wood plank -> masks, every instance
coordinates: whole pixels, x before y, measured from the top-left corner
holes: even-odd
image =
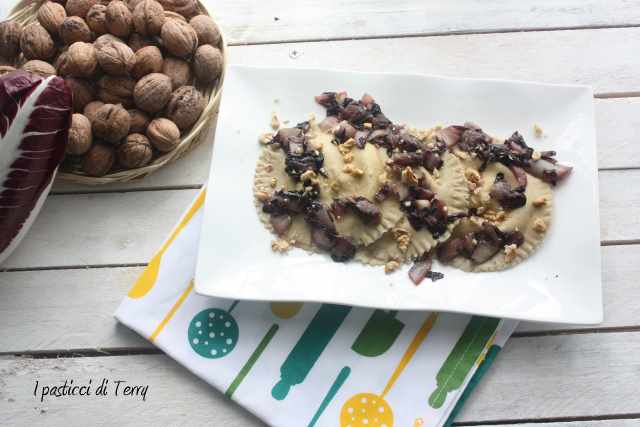
[[[26,425],[37,423],[51,425],[86,421],[86,414],[90,413],[94,424],[125,425],[146,425],[153,419],[161,419],[168,425],[205,425],[215,420],[217,425],[249,426],[258,424],[190,374],[163,355],[53,359],[17,359],[6,357],[0,360],[0,382],[3,386],[0,392],[0,412],[5,420],[19,420]],[[640,348],[640,333],[611,333],[551,337],[523,338],[510,340],[458,418],[460,422],[490,422],[504,420],[528,420],[542,418],[575,417],[640,413],[640,401],[635,398],[640,377],[640,359],[636,356]],[[108,398],[56,399],[40,404],[31,395],[36,377],[42,384],[59,382],[72,377],[76,382],[102,378],[123,379],[131,382],[149,384],[149,390],[146,403],[112,397]]]
[[[142,271],[141,267],[124,268],[103,268],[14,272],[0,273],[0,353],[17,353],[29,351],[60,351],[75,349],[94,349],[125,348],[139,349],[152,347],[147,341],[116,322],[112,315],[128,289]],[[640,277],[640,266],[634,261],[640,258],[640,245],[602,247],[603,267],[604,305],[605,319],[600,328],[640,327],[640,288],[634,278]],[[581,330],[585,326],[535,323],[521,323],[519,332],[546,332],[556,330]]]
[[[3,268],[22,268],[139,263],[145,263],[158,247],[181,213],[196,194],[196,190],[168,190],[162,191],[68,195],[54,195],[47,200],[41,213],[21,245],[5,263]],[[600,171],[601,240],[608,241],[640,239],[640,187],[628,183],[640,181],[640,170]]]
[[[231,63],[273,66],[336,67],[355,70],[427,73],[463,77],[504,78],[559,83],[592,84],[597,92],[619,92],[636,90],[640,85],[640,57],[627,54],[640,44],[640,28],[620,29],[525,33],[369,40],[234,47],[230,51]],[[640,98],[596,100],[596,113],[599,144],[599,168],[640,167],[640,150],[636,150],[637,129],[640,124]],[[54,191],[94,191],[149,188],[165,188],[169,186],[191,186],[203,183],[208,175],[211,144],[203,144],[181,159],[144,180],[116,185],[93,187],[56,183]],[[298,54],[295,60],[291,58],[290,53],[295,50]],[[334,58],[341,58],[337,64]]]
[[[69,270],[58,270],[4,273],[0,275],[0,353],[33,351],[116,348],[120,347],[135,348],[149,348],[153,346],[135,333],[115,320],[113,314],[126,293],[143,269],[141,266],[128,268],[104,268]]]
[[[640,348],[640,332],[630,333],[612,333],[513,339],[509,341],[497,359],[494,367],[489,371],[472,396],[458,418],[459,422],[567,417],[592,416],[603,414],[640,414],[640,402],[637,398],[637,385],[640,380],[640,359],[636,356]]]
[[[39,425],[72,427],[99,426],[193,426],[216,425],[230,427],[264,426],[257,419],[219,393],[164,355],[148,356],[97,357],[85,358],[47,359],[0,358],[0,417],[5,425]],[[111,395],[106,397],[56,398],[41,403],[32,396],[36,379],[42,384],[61,384],[66,379],[73,379],[75,383],[99,382],[106,377],[112,385],[114,380],[124,380],[131,383],[149,385],[146,401]]]
[[[294,5],[271,0],[261,2],[226,0],[205,0],[204,2],[221,23],[229,42],[234,44],[259,43],[301,40],[400,36],[404,35],[507,31],[519,30],[634,25],[640,23],[640,14],[637,1],[611,0],[604,2],[596,0],[537,0],[505,1],[489,3],[479,0],[459,0],[455,2],[440,2],[436,0],[402,0],[391,2],[381,0],[344,2],[336,0],[299,0]],[[0,7],[0,16],[7,16],[13,2],[1,2]]]
[[[183,190],[181,191],[156,191],[140,193],[123,193],[53,196],[48,199],[29,233],[20,246],[3,265],[4,268],[26,267],[67,266],[111,264],[145,263],[159,247],[182,213],[197,194],[197,190]]]
[[[637,24],[640,20],[638,8],[621,0],[611,0],[604,3],[596,0],[564,0],[559,2],[554,0],[485,2],[481,0],[464,0],[452,2],[441,2],[436,0],[366,1],[362,0],[353,2],[310,0],[296,3],[295,8],[274,0],[255,3],[226,0],[207,2],[218,16],[231,43],[258,43],[295,40],[378,37],[459,32],[487,32],[519,29],[538,29]]]
[[[552,83],[575,83],[592,85],[596,93],[620,92],[637,90],[640,80],[640,59],[628,54],[637,46],[640,39],[640,28],[620,28],[592,30],[462,35],[437,37],[419,37],[388,39],[356,40],[244,46],[230,49],[230,62],[235,64],[293,66],[300,67],[335,68],[362,71],[378,71],[433,74],[445,76],[529,80]]]
[[[640,135],[637,131],[640,127],[640,98],[622,98],[620,99],[601,99],[595,101],[595,109],[596,129],[598,144],[598,162],[599,168],[640,168]]]
[[[443,34],[455,32],[485,32],[513,30],[637,24],[640,20],[638,8],[622,0],[612,0],[605,2],[594,0],[538,0],[487,2],[480,0],[461,0],[453,2],[443,2],[435,0],[403,0],[391,2],[381,0],[344,2],[336,0],[305,0],[296,2],[295,6],[272,0],[257,2],[226,0],[206,1],[218,18],[230,42],[238,44],[280,41],[315,40],[398,36],[424,34]]]
[[[601,239],[605,241],[628,240],[640,240],[640,212],[635,212],[636,208],[640,209],[640,187],[634,183],[640,182],[640,170],[605,171],[600,172],[599,179],[600,212],[601,230]]]

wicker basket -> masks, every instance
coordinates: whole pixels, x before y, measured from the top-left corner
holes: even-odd
[[[81,184],[92,185],[97,185],[128,181],[142,178],[154,172],[163,166],[177,159],[206,138],[211,128],[215,126],[227,62],[227,47],[224,35],[221,30],[221,49],[223,56],[223,67],[221,75],[214,86],[198,87],[207,101],[207,103],[201,116],[188,133],[182,136],[180,143],[172,152],[162,154],[145,167],[114,172],[101,177],[92,177],[84,174],[80,171],[75,172],[59,171],[57,177],[65,181]],[[46,0],[22,0],[14,7],[8,19],[15,20],[21,24],[25,24],[35,21],[37,10]],[[211,15],[202,3],[198,1],[198,9],[202,14]]]

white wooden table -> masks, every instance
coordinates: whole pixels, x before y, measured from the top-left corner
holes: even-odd
[[[458,425],[530,425],[549,427],[627,427],[640,425],[640,201],[640,23],[640,0],[351,0],[299,0],[292,2],[269,0],[213,0],[209,2],[229,38],[231,63],[300,66],[329,66],[359,70],[416,72],[469,77],[490,77],[592,85],[595,89],[600,175],[600,203],[605,315],[604,324],[594,328],[522,323],[459,417]],[[123,295],[207,177],[211,144],[204,144],[177,163],[138,183],[92,188],[57,183],[33,229],[0,273],[0,425],[260,426],[260,422],[204,384],[129,330],[116,324],[112,314]],[[32,396],[35,379],[51,384],[68,378],[77,381],[105,377],[150,384],[147,402],[107,398],[62,398],[42,404]],[[2,0],[0,14],[5,16],[11,2]]]

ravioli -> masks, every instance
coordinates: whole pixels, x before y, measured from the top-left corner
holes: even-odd
[[[526,204],[519,208],[511,210],[501,210],[497,202],[489,197],[489,193],[497,174],[501,173],[510,184],[515,187],[517,183],[513,174],[508,168],[499,163],[491,163],[481,174],[482,180],[477,194],[479,200],[483,201],[481,206],[485,208],[481,216],[475,217],[474,222],[466,221],[464,227],[477,227],[480,222],[489,221],[495,225],[503,232],[520,231],[524,237],[524,243],[515,249],[515,253],[508,257],[505,251],[501,251],[484,263],[476,264],[470,260],[461,256],[457,257],[449,264],[465,271],[484,272],[503,270],[514,266],[528,258],[540,245],[544,239],[551,225],[552,213],[553,195],[550,185],[532,176],[527,174],[526,199]],[[457,228],[452,235],[456,236],[467,232]]]

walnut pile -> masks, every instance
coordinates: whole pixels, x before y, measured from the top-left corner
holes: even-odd
[[[0,75],[19,69],[44,76],[58,75],[63,77],[72,91],[74,113],[63,168],[69,172],[98,177],[112,172],[143,167],[175,149],[201,116],[207,103],[204,93],[219,81],[224,65],[221,33],[213,18],[199,13],[197,0],[57,0],[43,2],[35,13],[35,20],[25,25],[12,21],[0,22]]]

